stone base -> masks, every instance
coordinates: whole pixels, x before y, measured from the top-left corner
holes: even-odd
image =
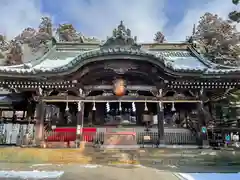
[[[67,142],[47,142],[46,144],[46,148],[68,148],[69,147]]]

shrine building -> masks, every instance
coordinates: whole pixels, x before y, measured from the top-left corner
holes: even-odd
[[[54,41],[48,51],[41,57],[20,65],[0,66],[0,86],[12,93],[2,95],[1,112],[13,110],[14,121],[33,123],[35,127],[35,139],[43,140],[47,125],[53,130],[59,128],[75,128],[77,134],[81,128],[88,127],[100,129],[107,127],[115,127],[134,128],[140,132],[144,132],[146,128],[158,133],[158,139],[160,143],[166,143],[166,132],[172,132],[184,130],[199,132],[202,127],[214,126],[214,121],[219,117],[218,110],[219,101],[230,91],[240,89],[240,68],[224,65],[216,64],[203,56],[198,52],[193,43],[188,42],[178,43],[137,43],[137,38],[132,36],[130,31],[121,23],[105,41],[100,43],[83,42],[79,43]],[[16,116],[16,111],[24,111],[22,118]]]

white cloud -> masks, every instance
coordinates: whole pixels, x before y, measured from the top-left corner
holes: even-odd
[[[43,15],[40,10],[40,5],[37,1],[33,0],[1,0],[0,3],[0,10],[1,14],[0,23],[0,33],[6,35],[8,39],[10,39],[16,36],[24,29],[28,27],[37,27]]]
[[[207,4],[202,1],[194,1],[194,9],[186,9],[184,18],[171,29],[166,29],[166,24],[168,20],[164,12],[164,3],[167,1],[161,0],[104,0],[98,1],[90,0],[90,3],[83,3],[83,1],[75,0],[68,0],[67,8],[65,3],[64,6],[63,11],[68,17],[72,17],[73,21],[81,23],[81,31],[85,34],[90,35],[94,35],[101,38],[105,38],[106,36],[111,34],[111,30],[115,27],[120,20],[124,20],[125,24],[132,30],[132,34],[138,37],[139,41],[144,42],[152,41],[155,33],[164,29],[164,32],[167,36],[167,40],[172,41],[178,41],[185,40],[186,36],[191,36],[193,24],[196,24],[201,16],[206,12],[210,12],[218,14],[223,17],[227,18],[228,13],[235,7],[229,0],[209,0]],[[172,14],[172,18],[174,18],[174,14]]]
[[[123,20],[125,25],[131,29],[133,35],[138,37],[139,41],[152,41],[155,33],[159,30],[163,29],[167,21],[167,19],[164,14],[164,0],[108,0],[90,1],[89,5],[82,1],[76,0],[69,0],[67,6],[69,7],[63,9],[63,13],[70,17],[75,21],[81,23],[81,30],[84,34],[97,36],[105,39],[107,35],[111,35],[111,31],[119,24],[120,20]]]
[[[164,29],[167,39],[173,41],[185,40],[185,37],[191,34],[193,26],[206,11],[218,14],[223,17],[227,17],[227,15],[234,7],[231,3],[231,1],[225,0],[209,0],[209,3],[205,4],[201,1],[195,1],[195,8],[191,9],[186,9],[184,18],[170,30],[166,29],[166,25],[168,20],[164,12],[164,4],[167,0],[87,0],[74,0],[62,1],[52,1],[58,8],[59,14],[67,19],[69,23],[74,23],[80,31],[89,36],[94,36],[105,39],[118,24],[122,20],[125,22],[126,26],[132,30],[132,36],[136,35],[141,42],[151,42],[155,33]],[[3,33],[10,38],[16,36],[26,27],[37,27],[43,14],[40,9],[40,5],[39,0],[0,0],[0,11],[4,18],[0,18],[0,33]],[[171,31],[171,35],[167,33]]]

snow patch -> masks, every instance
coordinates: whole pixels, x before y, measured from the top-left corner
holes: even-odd
[[[82,165],[79,167],[88,168],[96,168],[103,167],[101,165],[93,164],[85,164],[87,165]]]
[[[46,166],[50,166],[54,164],[34,164],[29,167],[37,167]]]
[[[28,178],[41,179],[45,178],[48,179],[55,178],[59,178],[65,173],[62,171],[39,171],[36,170],[32,171],[0,171],[0,178],[13,178],[30,179]]]

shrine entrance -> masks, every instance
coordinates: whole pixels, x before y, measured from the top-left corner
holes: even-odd
[[[87,102],[85,103],[84,122],[84,126],[92,125],[93,126],[121,126],[128,127],[137,126],[144,127],[142,126],[152,125],[157,123],[156,117],[157,113],[157,102],[153,102],[149,103],[147,101],[145,102],[135,102],[130,100],[128,101],[123,101],[99,102],[95,102],[91,103]]]

